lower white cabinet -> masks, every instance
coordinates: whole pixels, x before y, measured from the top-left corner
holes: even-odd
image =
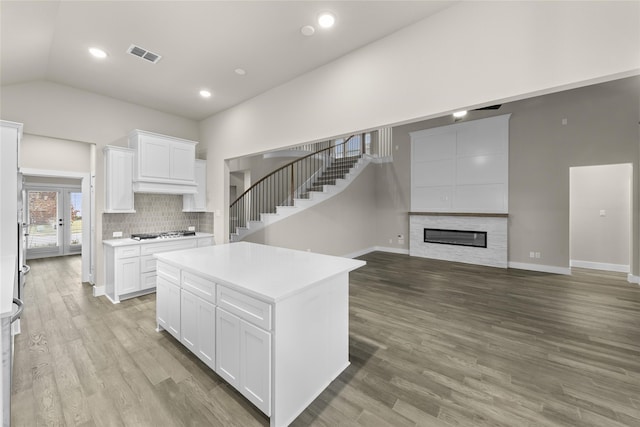
[[[241,393],[263,412],[269,417],[271,414],[270,410],[271,406],[270,398],[271,392],[271,334],[240,319],[240,389]],[[224,342],[219,344],[223,346]]]
[[[212,304],[186,290],[181,289],[181,303],[180,307],[181,313],[181,341],[186,347],[200,358],[210,368],[215,369],[215,339],[216,335],[215,330],[216,319],[215,312],[215,306]]]
[[[178,239],[155,240],[138,242],[130,241],[123,245],[123,239],[103,241],[105,266],[105,295],[114,303],[118,303],[123,299],[134,297],[153,292],[156,287],[156,262],[154,254],[214,245],[213,236],[209,235],[201,236]]]
[[[156,305],[158,330],[161,327],[167,331],[176,338],[180,340],[181,328],[181,290],[179,286],[161,276],[158,275],[156,289]]]
[[[237,389],[240,387],[240,319],[224,310],[216,308],[216,323],[217,321],[216,334],[217,347],[216,354],[216,372],[228,382]]]
[[[237,389],[259,409],[270,417],[271,360],[271,334],[218,307],[216,311],[216,320],[217,324],[216,335],[216,372]]]

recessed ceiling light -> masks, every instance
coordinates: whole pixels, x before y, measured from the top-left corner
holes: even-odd
[[[468,111],[464,110],[462,111],[454,112],[453,115],[456,118],[461,118],[465,116],[466,116],[467,112]]]
[[[331,13],[325,12],[318,17],[318,24],[323,28],[329,28],[333,26],[335,22],[335,16]]]
[[[301,33],[306,36],[311,36],[315,33],[315,29],[314,27],[310,25],[306,25],[301,28]]]
[[[212,96],[212,93],[210,91],[206,90],[202,89],[204,90],[200,90],[199,95],[204,98],[208,98]]]
[[[88,48],[91,55],[97,58],[105,58],[107,57],[107,53],[103,50],[95,47]]]
[[[246,75],[246,70],[245,70],[241,68],[237,68],[233,71],[238,75],[242,76]]]

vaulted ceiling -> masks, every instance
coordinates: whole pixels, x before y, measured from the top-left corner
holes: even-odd
[[[67,85],[195,120],[200,120],[260,94],[452,5],[450,1],[170,1],[4,1],[0,2],[0,73],[2,86],[41,80]],[[163,56],[155,65],[126,52],[132,43]],[[316,21],[319,13],[330,10],[336,17],[336,24],[330,29],[319,28]],[[89,47],[99,47],[109,55],[103,59],[92,58],[88,52]],[[301,27],[313,25],[316,32],[310,36],[301,34]],[[198,96],[201,89],[209,89],[214,95],[206,100]],[[234,72],[238,68],[246,70],[245,76]]]

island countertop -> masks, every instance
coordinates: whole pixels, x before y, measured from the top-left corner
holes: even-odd
[[[227,244],[156,254],[158,260],[208,278],[216,282],[237,288],[267,302],[277,302],[332,276],[354,270],[365,265],[365,261],[351,259],[283,248],[245,242],[236,242]]]

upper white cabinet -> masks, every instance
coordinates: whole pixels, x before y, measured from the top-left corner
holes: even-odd
[[[104,147],[105,171],[105,213],[134,213],[134,194],[132,185],[134,161],[134,150],[126,148],[111,146]]]
[[[185,194],[183,197],[183,212],[204,212],[206,209],[206,160],[195,159],[195,177],[197,186],[197,190],[195,194]]]
[[[197,190],[195,166],[195,147],[197,142],[134,129],[129,135],[129,147],[135,150],[135,156],[133,180],[133,188],[135,192],[175,194],[195,194]]]

